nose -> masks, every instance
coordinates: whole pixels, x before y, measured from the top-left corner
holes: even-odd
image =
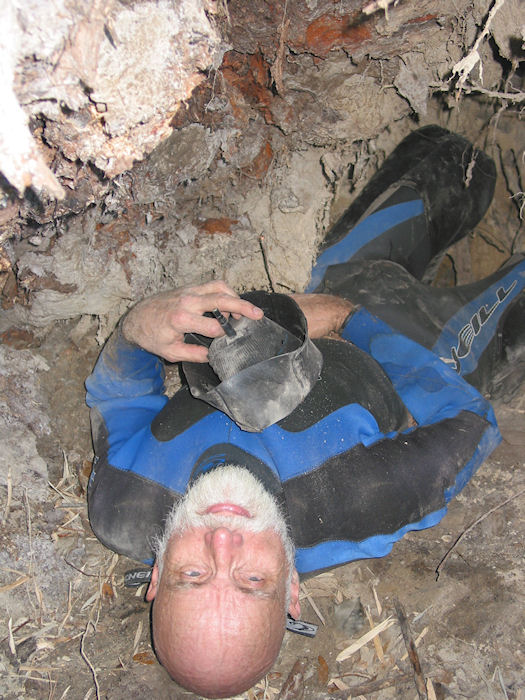
[[[213,555],[217,566],[223,565],[228,566],[236,552],[243,542],[242,535],[237,532],[232,532],[228,527],[219,527],[206,533],[205,540]]]

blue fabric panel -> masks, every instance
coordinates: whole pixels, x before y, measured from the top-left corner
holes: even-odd
[[[164,387],[164,369],[160,359],[148,352],[126,341],[118,329],[109,341],[100,356],[92,374],[86,381],[87,396],[86,401],[90,408],[96,408],[102,416],[109,434],[109,455],[110,461],[120,446],[135,435],[143,435],[144,428],[148,429],[152,420],[165,405],[168,399],[163,393]]]
[[[120,469],[132,471],[173,490],[184,492],[196,461],[208,446],[222,442],[228,442],[231,425],[231,420],[219,411],[205,417],[199,422],[170,441],[158,442],[151,432],[149,424],[145,426],[138,433],[131,435],[118,451],[110,451],[109,458],[112,465]]]
[[[432,349],[435,354],[439,356],[461,375],[467,375],[474,371],[483,352],[495,334],[502,314],[506,309],[511,301],[522,291],[525,285],[525,263],[522,263],[484,290],[482,294],[461,308],[447,323]]]
[[[87,396],[86,401],[89,407],[97,406],[111,398],[121,397],[129,399],[134,396],[143,396],[149,394],[158,394],[164,390],[164,371],[162,361],[154,355],[126,341],[117,330],[99,357],[93,372],[86,381]]]
[[[296,552],[296,566],[299,573],[304,573],[334,566],[361,559],[382,557],[390,553],[394,544],[410,531],[426,529],[439,523],[446,513],[446,507],[426,516],[419,522],[404,526],[394,533],[387,535],[376,535],[360,542],[356,542],[341,540],[335,540],[321,543],[310,548],[298,548]]]
[[[378,428],[376,420],[366,409],[356,404],[351,404],[339,409],[305,430],[300,432],[288,432],[276,425],[271,426],[261,433],[261,438],[277,469],[282,482],[316,468],[328,459],[346,451],[359,442],[367,444],[383,437]]]
[[[348,261],[361,248],[388,230],[401,223],[424,213],[424,208],[422,200],[418,199],[394,205],[378,211],[368,216],[360,222],[341,240],[328,248],[319,256],[312,270],[310,282],[304,291],[311,292],[318,287],[322,280],[328,266]]]
[[[184,491],[195,464],[204,451],[216,444],[229,443],[238,446],[270,466],[283,481],[316,468],[328,458],[345,452],[359,442],[370,444],[383,437],[373,416],[361,406],[353,404],[342,408],[302,432],[287,432],[275,424],[261,433],[249,433],[240,429],[226,416],[219,412],[207,416],[172,440],[159,443],[152,434],[148,424],[128,434],[129,422],[124,414],[134,412],[128,408],[125,412],[117,410],[108,416],[108,425],[119,438],[123,432],[126,439],[113,438],[108,457],[111,464],[120,469],[132,471],[171,489]]]
[[[362,308],[351,317],[343,330],[342,336],[372,355],[382,366],[407,407],[419,424],[429,424],[455,415],[461,410],[468,410],[477,413],[496,425],[496,420],[491,406],[476,389],[467,383],[432,352],[393,330],[385,323]]]

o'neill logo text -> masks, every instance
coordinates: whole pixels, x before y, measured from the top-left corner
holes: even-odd
[[[461,361],[470,354],[473,342],[495,311],[501,305],[516,286],[517,281],[515,280],[507,290],[503,287],[499,287],[496,292],[497,299],[489,309],[486,304],[481,306],[466,325],[462,327],[457,336],[457,346],[451,348],[451,355],[455,365],[455,369],[459,374],[461,367]]]

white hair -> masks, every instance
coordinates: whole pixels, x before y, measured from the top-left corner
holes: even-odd
[[[167,518],[163,534],[154,540],[153,545],[160,576],[161,575],[168,543],[173,534],[181,534],[192,527],[218,527],[226,525],[232,529],[241,529],[257,532],[272,530],[278,534],[283,545],[291,579],[294,569],[294,548],[285,519],[276,500],[264,487],[261,481],[245,468],[232,465],[225,465],[203,474],[189,488],[182,500],[174,506]],[[233,503],[247,510],[252,517],[248,518],[239,515],[209,514],[205,512],[209,506],[224,502]]]

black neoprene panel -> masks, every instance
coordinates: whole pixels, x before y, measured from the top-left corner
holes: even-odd
[[[323,367],[320,378],[306,399],[287,417],[279,422],[280,426],[290,432],[299,432],[315,424],[329,414],[346,405],[354,403],[364,406],[375,418],[382,433],[400,429],[406,424],[407,414],[406,408],[394,389],[388,377],[376,361],[369,355],[351,343],[328,339],[319,339],[314,342],[323,353]]]
[[[330,459],[317,469],[287,481],[284,485],[287,508],[293,528],[294,541],[298,547],[308,547],[327,540],[342,539],[360,541],[377,534],[391,534],[406,524],[420,521],[424,516],[445,506],[444,490],[453,484],[456,476],[474,452],[488,424],[485,419],[476,414],[464,411],[455,417],[390,439],[384,439],[368,447],[360,444],[346,452]]]

